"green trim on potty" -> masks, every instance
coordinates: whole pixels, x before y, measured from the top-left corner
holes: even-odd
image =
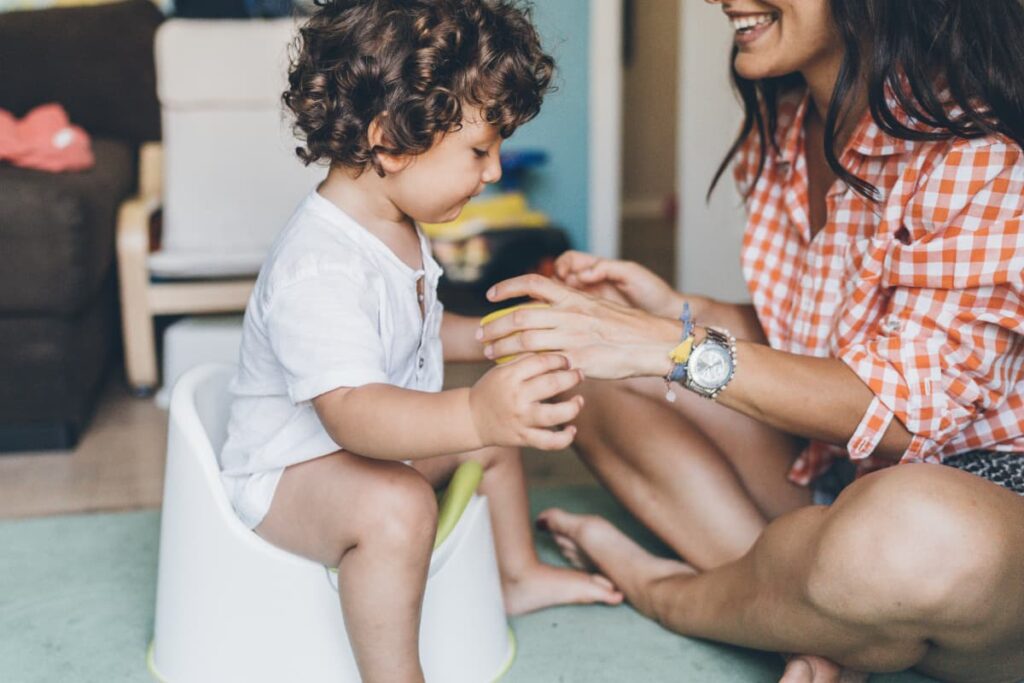
[[[508,628],[509,650],[509,655],[499,672],[491,683],[498,683],[510,670],[516,658],[518,649],[518,642],[511,624]]]
[[[159,683],[170,683],[156,670],[154,659],[154,641],[152,639],[147,649],[146,662],[147,668],[152,677]]]
[[[434,547],[435,551],[444,542],[454,529],[481,482],[483,471],[482,465],[476,461],[471,460],[463,463],[456,470],[439,505],[437,529]]]

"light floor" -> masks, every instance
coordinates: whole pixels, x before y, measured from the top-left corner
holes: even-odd
[[[168,414],[150,399],[135,398],[128,391],[119,371],[111,373],[100,404],[77,448],[72,451],[17,453],[0,453],[0,518],[24,517],[70,513],[125,510],[158,507],[161,503]],[[527,450],[523,456],[530,486],[549,486],[593,482],[591,475],[570,451],[548,453]],[[448,386],[470,385],[487,368],[487,365],[451,365],[448,370]]]

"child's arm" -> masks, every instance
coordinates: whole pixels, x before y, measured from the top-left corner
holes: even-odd
[[[339,388],[313,398],[313,404],[324,427],[335,441],[351,452],[382,460],[413,460],[478,449],[487,446],[528,446],[548,450],[563,449],[571,443],[575,434],[574,425],[555,432],[548,429],[573,420],[582,406],[582,397],[576,396],[561,403],[543,403],[575,386],[583,379],[578,371],[570,370],[566,357],[554,354],[527,355],[516,361],[491,369],[472,387],[433,393],[404,389],[384,384],[371,384],[353,388]]]
[[[485,361],[486,359],[483,353],[483,345],[474,338],[479,327],[480,317],[468,317],[444,311],[441,328],[441,337],[445,362],[466,362]]]

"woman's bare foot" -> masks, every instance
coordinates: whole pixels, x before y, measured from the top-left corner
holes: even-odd
[[[796,655],[789,658],[783,675],[779,683],[865,683],[869,678],[869,674],[844,668],[827,658],[810,655]]]
[[[632,601],[644,584],[679,574],[697,574],[696,570],[685,562],[652,555],[602,517],[571,514],[558,509],[548,509],[537,517],[537,528],[550,532],[562,553],[570,563],[582,570],[597,570],[609,578]],[[780,683],[865,683],[869,674],[846,669],[826,658],[799,654],[790,659]]]
[[[628,599],[636,595],[642,586],[658,579],[680,574],[697,574],[696,570],[682,561],[654,556],[645,550],[604,518],[590,515],[576,515],[554,508],[541,512],[537,519],[538,528],[550,532],[562,553],[573,565],[585,570],[595,570],[608,577],[615,586],[619,587]]]
[[[561,604],[581,604],[600,603],[614,605],[622,603],[623,596],[608,579],[603,576],[573,569],[548,565],[538,562],[514,577],[502,577],[505,610],[511,615],[518,615]]]

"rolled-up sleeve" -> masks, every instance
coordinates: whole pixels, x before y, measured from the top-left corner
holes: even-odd
[[[1021,149],[1012,143],[991,139],[958,142],[927,174],[907,206],[900,226],[880,256],[881,284],[887,294],[887,308],[873,336],[841,348],[837,354],[876,395],[847,446],[851,458],[864,459],[874,451],[893,418],[898,419],[914,437],[902,461],[938,461],[945,443],[984,413],[1000,407],[1024,378],[1024,168]]]
[[[377,291],[364,279],[338,268],[300,278],[276,290],[270,300],[266,316],[266,327],[270,345],[283,370],[290,399],[295,403],[303,402],[339,387],[352,387],[388,381],[385,351],[379,328],[380,303]]]

